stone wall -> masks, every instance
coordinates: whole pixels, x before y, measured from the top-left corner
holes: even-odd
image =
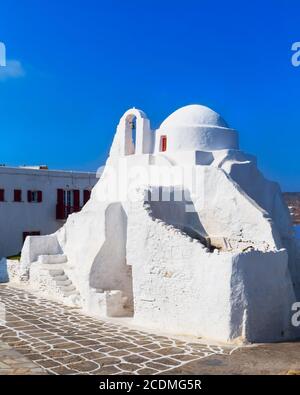
[[[137,202],[131,205],[128,218],[127,261],[132,264],[134,301],[134,321],[140,325],[155,328],[164,332],[185,335],[193,335],[225,341],[239,340],[246,341],[276,341],[294,338],[294,333],[290,323],[290,309],[295,298],[289,273],[286,250],[265,252],[260,251],[236,252],[222,252],[215,249],[212,253],[197,240],[193,239],[181,231],[153,216],[149,204]]]

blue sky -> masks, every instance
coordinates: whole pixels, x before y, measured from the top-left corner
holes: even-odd
[[[157,127],[171,112],[186,104],[198,103],[210,106],[221,114],[231,126],[239,130],[241,147],[244,151],[257,155],[260,168],[268,177],[279,181],[284,190],[300,190],[299,164],[300,150],[299,104],[300,100],[300,67],[296,68],[291,65],[291,44],[300,40],[300,2],[296,0],[279,1],[275,0],[264,1],[162,0],[78,0],[66,1],[11,0],[1,1],[0,16],[0,41],[5,42],[11,71],[7,78],[0,77],[0,125],[1,131],[0,162],[12,165],[25,164],[48,164],[50,168],[82,170],[94,170],[105,161],[117,123],[125,110],[133,106],[143,109],[151,119],[153,127]]]

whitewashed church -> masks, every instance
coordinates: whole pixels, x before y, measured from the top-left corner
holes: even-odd
[[[131,108],[120,119],[102,177],[94,188],[90,199],[81,212],[70,215],[65,225],[55,233],[48,236],[27,236],[22,252],[20,273],[10,274],[21,278],[24,283],[47,296],[81,306],[84,311],[99,317],[132,317],[133,323],[170,334],[193,335],[224,341],[271,342],[299,338],[299,330],[291,325],[292,305],[300,296],[300,248],[295,238],[289,212],[282,198],[281,190],[276,183],[266,180],[257,168],[256,158],[239,150],[238,133],[227,125],[220,115],[205,106],[190,105],[173,112],[156,131],[151,129],[150,122],[144,112]]]

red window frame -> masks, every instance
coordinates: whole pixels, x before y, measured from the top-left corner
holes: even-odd
[[[14,192],[14,202],[21,202],[22,200],[22,190],[18,189],[15,189]]]
[[[43,199],[43,195],[42,191],[37,191],[37,202],[40,203],[41,203]]]
[[[56,219],[59,220],[63,220],[67,219],[68,215],[72,213],[79,212],[81,208],[80,201],[80,190],[71,190],[57,189],[57,196],[56,215]]]
[[[27,201],[31,203],[31,202],[40,203],[41,203],[43,199],[43,195],[42,191],[36,191],[28,190],[27,193]],[[36,194],[36,199],[34,199],[34,194]]]
[[[162,135],[160,139],[160,150],[161,152],[165,152],[167,149],[167,137],[166,135]]]
[[[66,218],[65,213],[64,195],[64,190],[62,189],[57,189],[57,197],[56,214],[56,219],[62,220]]]

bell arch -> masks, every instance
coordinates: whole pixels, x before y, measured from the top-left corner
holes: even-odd
[[[136,153],[137,127],[137,119],[136,115],[132,114],[128,114],[126,118],[125,119],[125,138],[124,155],[131,155]]]
[[[138,109],[132,108],[125,112],[120,121],[119,125],[119,129],[122,134],[123,145],[122,150],[122,154],[126,156],[128,155],[150,153],[152,146],[152,138],[149,120],[144,112]]]

